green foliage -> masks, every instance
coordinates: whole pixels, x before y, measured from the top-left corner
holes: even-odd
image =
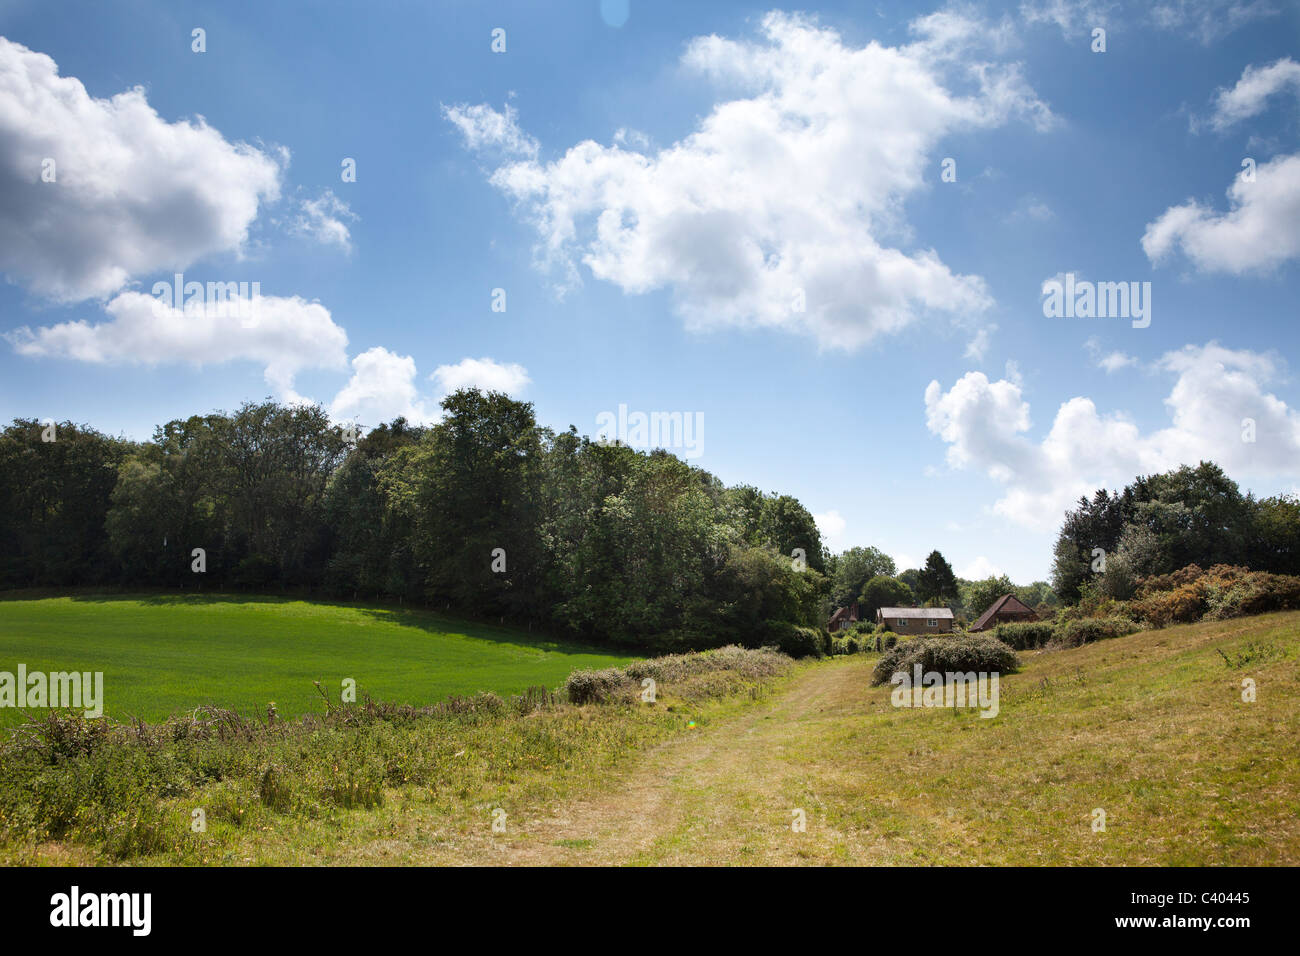
[[[1140,576],[1166,574],[1187,565],[1246,564],[1258,570],[1284,572],[1294,569],[1297,555],[1294,535],[1287,535],[1300,526],[1300,505],[1283,497],[1259,502],[1244,494],[1217,464],[1202,461],[1197,467],[1185,466],[1162,474],[1138,478],[1118,493],[1099,490],[1091,500],[1082,497],[1076,509],[1067,513],[1054,548],[1053,587],[1065,602],[1079,601],[1086,583],[1095,582],[1110,598],[1121,600],[1130,597]],[[1101,565],[1099,551],[1105,555],[1104,572]]]
[[[893,559],[883,552],[873,547],[855,547],[840,554],[835,560],[831,586],[832,601],[837,606],[847,606],[859,598],[868,582],[879,576],[892,577],[896,571]]]
[[[928,555],[925,565],[919,573],[916,594],[928,606],[937,606],[945,602],[956,602],[959,598],[959,586],[952,568],[939,551],[935,550]]]
[[[914,595],[908,586],[895,578],[884,575],[875,575],[865,583],[858,599],[860,615],[873,620],[879,608],[910,606],[914,600]]]
[[[728,489],[716,478],[661,450],[648,454],[538,427],[530,403],[465,388],[443,400],[444,417],[434,428],[412,428],[402,419],[372,429],[354,444],[320,407],[249,403],[235,411],[167,422],[144,445],[132,445],[65,422],[53,443],[42,442],[39,423],[18,420],[0,436],[0,588],[105,582],[153,588],[323,591],[351,599],[382,597],[421,602],[483,618],[503,619],[649,649],[684,649],[753,642],[768,619],[806,626],[820,624],[827,591],[824,549],[813,517],[797,500],[744,486]],[[877,552],[848,562],[892,569],[892,562]],[[206,552],[205,573],[190,570],[194,547]]]
[[[966,634],[950,637],[919,637],[894,647],[884,654],[873,670],[872,685],[887,683],[895,672],[912,672],[915,665],[920,664],[923,672],[969,672],[1008,673],[1017,670],[1020,664],[1018,657],[1006,644],[991,636],[980,634]]]
[[[1129,618],[1118,616],[1080,618],[1066,621],[1057,628],[1055,641],[1067,647],[1077,646],[1103,639],[1122,636],[1139,631],[1140,627]]]
[[[1049,643],[1055,636],[1055,626],[1050,622],[1008,622],[998,624],[993,631],[994,637],[1016,650],[1024,650],[1042,647]]]
[[[964,588],[963,601],[966,610],[972,620],[976,619],[982,614],[1001,596],[1008,593],[1014,593],[1015,587],[1007,575],[995,575],[980,581],[972,582]]]

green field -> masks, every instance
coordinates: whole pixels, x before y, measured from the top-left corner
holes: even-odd
[[[344,677],[355,679],[359,698],[368,693],[377,700],[422,704],[487,690],[503,695],[520,692],[532,685],[559,686],[573,669],[610,667],[632,659],[603,649],[556,641],[516,628],[473,623],[427,611],[405,610],[382,605],[348,605],[262,597],[223,595],[166,595],[126,596],[89,595],[57,598],[0,600],[0,671],[16,672],[19,662],[31,671],[103,671],[106,715],[120,719],[132,716],[155,720],[202,705],[214,705],[263,714],[272,700],[283,717],[323,710],[323,702],[311,682],[318,679],[337,701]],[[0,727],[22,723],[25,711],[0,707]]]

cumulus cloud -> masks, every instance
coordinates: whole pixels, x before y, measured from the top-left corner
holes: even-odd
[[[1011,40],[1007,30],[949,11],[914,21],[910,45],[853,47],[809,18],[772,12],[762,20],[761,38],[751,42],[706,35],[687,44],[682,68],[719,84],[732,98],[719,101],[688,136],[656,151],[625,136],[609,147],[587,139],[549,163],[536,158],[536,141],[520,130],[513,109],[500,113],[484,105],[444,108],[470,149],[497,149],[517,156],[496,166],[490,182],[516,202],[521,215],[538,231],[538,264],[559,274],[564,289],[580,283],[579,265],[631,295],[669,289],[675,310],[690,328],[775,327],[810,335],[823,347],[852,348],[908,325],[925,313],[977,315],[992,303],[982,278],[954,273],[932,247],[905,251],[889,243],[908,231],[901,211],[906,198],[936,179],[938,143],[956,132],[998,127],[1018,117],[1046,129],[1053,115],[1024,79],[1019,66],[998,56]]]
[[[442,398],[460,388],[474,388],[517,395],[531,382],[526,369],[517,363],[499,363],[490,358],[466,358],[457,363],[439,366],[428,378],[436,384],[437,395],[427,398],[420,394],[416,364],[412,357],[400,355],[381,347],[374,347],[352,359],[353,375],[330,404],[330,414],[334,419],[378,423],[402,416],[413,423],[431,424],[441,420],[443,414],[438,405]]]
[[[485,357],[480,359],[466,358],[453,365],[440,365],[429,377],[438,384],[444,395],[462,388],[475,388],[485,391],[498,391],[513,395],[520,393],[531,381],[525,368],[517,363],[500,363]]]
[[[259,296],[247,303],[246,311],[190,301],[181,309],[150,295],[128,290],[111,299],[104,308],[109,320],[95,324],[82,319],[39,328],[22,327],[5,334],[17,353],[30,357],[70,359],[105,365],[158,364],[184,361],[199,366],[242,360],[263,364],[266,378],[284,401],[302,401],[293,389],[294,375],[306,368],[346,368],[347,335],[323,305],[296,297]]]
[[[1063,512],[1081,495],[1089,495],[1099,487],[1120,487],[1137,475],[1155,473],[1202,460],[1214,460],[1236,477],[1292,476],[1300,464],[1300,413],[1265,389],[1281,372],[1274,357],[1245,350],[1230,350],[1213,342],[1166,353],[1155,366],[1175,379],[1165,402],[1171,425],[1145,434],[1122,413],[1101,414],[1091,399],[1077,396],[1060,405],[1047,436],[1037,444],[1029,438],[1030,410],[1017,382],[990,381],[982,372],[967,372],[946,393],[938,381],[932,381],[924,393],[928,428],[948,444],[947,458],[951,467],[981,470],[1005,486],[1005,492],[991,510],[1025,526],[1045,530],[1056,527]],[[1247,418],[1253,423],[1254,441],[1243,440]]]
[[[1279,157],[1257,166],[1253,183],[1238,175],[1227,191],[1230,209],[1222,214],[1193,200],[1170,208],[1148,225],[1142,238],[1142,248],[1152,263],[1158,265],[1178,249],[1201,271],[1224,272],[1236,275],[1266,272],[1285,262],[1300,257],[1300,154]]]
[[[437,420],[439,414],[430,410],[418,392],[416,363],[412,357],[396,354],[382,347],[374,347],[355,357],[351,364],[353,373],[348,383],[339,391],[329,408],[330,416],[337,421],[353,421],[374,424],[402,417],[415,424],[427,424]]]
[[[0,270],[40,296],[66,302],[106,297],[122,289],[133,275],[184,268],[206,254],[239,251],[262,203],[278,199],[285,154],[270,154],[243,143],[231,143],[202,119],[166,123],[149,104],[143,88],[132,88],[105,99],[91,97],[79,79],[59,76],[55,60],[0,36]],[[53,160],[54,182],[43,181],[46,160]]]
[[[293,234],[310,238],[324,245],[335,245],[348,252],[352,250],[351,234],[347,223],[358,218],[348,205],[334,194],[332,190],[327,189],[315,199],[299,199],[297,216],[289,225],[289,231]]]

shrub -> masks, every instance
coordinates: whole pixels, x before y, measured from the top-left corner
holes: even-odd
[[[923,672],[959,672],[976,671],[1004,673],[1016,670],[1020,663],[1018,657],[1006,644],[992,636],[983,634],[964,634],[956,637],[919,637],[899,645],[884,654],[873,670],[872,685],[878,685],[889,681],[893,674],[900,671],[911,671],[919,663]]]
[[[853,637],[849,637],[844,641],[845,653],[851,655],[859,653],[859,642]]]
[[[1085,618],[1067,621],[1059,627],[1055,642],[1068,647],[1076,646],[1102,639],[1127,635],[1141,629],[1134,621],[1124,617],[1113,616],[1101,618]]]
[[[794,625],[786,622],[770,622],[766,626],[769,643],[773,644],[783,653],[793,658],[824,657],[827,651],[822,635],[829,641],[829,632],[823,632],[816,629]]]
[[[1015,650],[1033,649],[1046,645],[1054,636],[1055,628],[1051,623],[1041,622],[1009,622],[998,624],[993,631],[995,637]]]
[[[1140,580],[1135,599],[1129,604],[1132,615],[1154,627],[1206,619],[1218,620],[1278,610],[1300,608],[1300,577],[1253,571],[1240,566],[1216,565],[1205,571],[1193,564],[1170,574],[1150,577]]]
[[[1199,620],[1207,610],[1206,589],[1204,583],[1200,581],[1181,585],[1172,590],[1153,593],[1129,603],[1132,613],[1152,627],[1158,628],[1177,623],[1189,623]]]
[[[881,650],[883,651],[887,651],[896,647],[898,643],[898,639],[897,635],[891,632],[884,635]]]
[[[615,667],[599,670],[578,670],[570,674],[566,682],[565,687],[569,701],[575,704],[601,703],[608,702],[619,690],[629,688],[632,680],[624,673]]]

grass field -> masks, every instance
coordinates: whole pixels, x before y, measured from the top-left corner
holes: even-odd
[[[558,686],[573,669],[613,666],[631,659],[602,649],[556,642],[517,628],[472,623],[425,611],[403,610],[381,605],[347,605],[261,597],[156,595],[148,596],[86,596],[0,601],[0,670],[14,672],[21,662],[31,671],[103,671],[106,715],[120,719],[134,715],[152,721],[205,704],[232,708],[244,713],[264,713],[272,700],[282,717],[320,711],[324,704],[311,682],[318,679],[337,700],[344,677],[356,680],[359,700],[366,692],[378,700],[422,704],[481,691],[516,694],[531,685]],[[23,711],[0,707],[0,728],[24,722]]]
[[[164,864],[657,864],[1298,865],[1300,851],[1300,611],[1147,631],[1071,649],[1025,652],[1021,672],[1003,676],[999,716],[982,720],[975,711],[891,707],[889,686],[869,686],[874,653],[804,663],[766,679],[704,674],[695,685],[661,684],[659,703],[557,704],[534,712],[501,711],[319,730],[240,742],[121,744],[51,764],[32,751],[0,774],[0,863],[88,863],[118,860]],[[269,771],[295,795],[281,806],[267,785]],[[188,826],[194,807],[206,808],[210,828],[197,835]],[[354,780],[369,780],[371,797],[359,805],[348,795]],[[806,813],[806,833],[790,829],[795,809]],[[504,833],[491,829],[498,810],[509,817]],[[1254,681],[1255,700],[1242,700],[1244,680]],[[1105,810],[1105,830],[1094,829],[1096,810]]]

